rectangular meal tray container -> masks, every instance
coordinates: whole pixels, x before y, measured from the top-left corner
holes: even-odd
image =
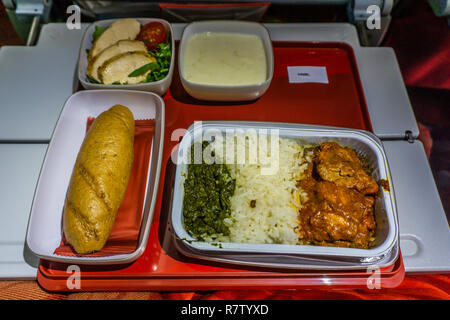
[[[27,245],[34,254],[43,259],[57,262],[83,264],[122,264],[134,261],[144,252],[147,242],[153,215],[158,190],[163,148],[165,112],[163,100],[158,95],[148,92],[117,90],[88,90],[78,92],[69,97],[64,106],[58,120],[48,147],[41,170],[33,201],[28,225],[26,241]],[[86,125],[88,117],[95,117],[116,104],[121,104],[128,107],[134,115],[135,120],[144,119],[155,119],[155,126],[147,174],[140,177],[147,181],[137,248],[131,253],[106,256],[102,257],[70,256],[57,255],[53,252],[60,244],[63,236],[62,225],[62,214],[67,190],[75,161],[86,132]]]
[[[182,240],[187,248],[191,248],[195,252],[200,252],[210,255],[251,253],[268,254],[302,255],[306,257],[315,257],[320,260],[336,260],[360,263],[374,263],[383,259],[391,253],[398,240],[398,220],[393,187],[386,156],[380,140],[370,132],[360,130],[311,125],[267,122],[231,121],[204,121],[200,129],[194,129],[195,124],[190,126],[178,147],[177,154],[177,163],[171,217],[171,221],[175,236]],[[326,141],[335,141],[344,146],[350,146],[359,154],[363,156],[370,162],[374,169],[372,175],[378,183],[382,178],[389,182],[389,191],[380,186],[375,205],[375,217],[377,225],[374,247],[367,249],[306,245],[237,243],[221,242],[219,249],[217,241],[213,244],[196,240],[184,229],[183,214],[184,181],[187,174],[187,166],[186,161],[179,161],[185,158],[192,142],[202,139],[204,130],[216,130],[224,133],[230,129],[255,129],[278,130],[280,137],[297,139],[307,144],[319,144]],[[398,253],[393,258],[397,258]]]
[[[233,265],[262,268],[269,270],[276,269],[292,271],[297,270],[320,271],[333,270],[337,271],[358,270],[368,270],[368,268],[389,269],[394,265],[399,256],[399,243],[397,242],[389,252],[379,259],[360,259],[356,258],[352,259],[341,259],[334,257],[330,257],[306,255],[266,253],[226,252],[208,252],[200,251],[188,246],[181,240],[175,239],[174,244],[177,250],[183,255],[194,259],[220,263],[233,266]]]

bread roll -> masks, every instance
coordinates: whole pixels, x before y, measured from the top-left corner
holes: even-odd
[[[71,178],[66,197],[63,214],[63,228],[66,239],[77,253],[84,254],[101,250],[105,244],[113,227],[116,215],[125,195],[130,175],[133,160],[134,120],[132,113],[126,106],[116,105],[101,114],[95,119],[87,133],[78,154]]]

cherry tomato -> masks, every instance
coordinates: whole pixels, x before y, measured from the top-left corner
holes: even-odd
[[[149,50],[153,50],[157,48],[157,45],[165,42],[167,38],[167,32],[163,24],[159,22],[155,21],[154,22],[150,22],[146,24],[142,27],[140,32],[137,37],[137,40],[143,41]]]

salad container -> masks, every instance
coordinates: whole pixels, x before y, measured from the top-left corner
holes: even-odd
[[[175,42],[172,27],[166,20],[153,18],[137,18],[135,19],[141,23],[141,27],[150,22],[159,22],[164,25],[170,38],[171,44],[171,58],[169,71],[165,78],[158,81],[134,84],[122,84],[118,85],[94,83],[87,80],[88,56],[88,50],[92,47],[93,41],[93,36],[96,27],[106,27],[110,25],[118,19],[112,19],[96,21],[87,28],[82,38],[78,61],[78,79],[84,89],[108,89],[135,90],[152,92],[162,96],[166,93],[172,81],[174,69],[175,49]]]

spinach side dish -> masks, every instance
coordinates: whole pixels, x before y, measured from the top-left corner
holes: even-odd
[[[216,238],[221,235],[225,236],[229,235],[229,228],[224,220],[231,217],[231,206],[230,199],[235,191],[235,181],[231,176],[229,171],[225,164],[208,164],[203,161],[203,156],[201,164],[194,164],[194,149],[195,143],[191,148],[191,164],[188,165],[187,176],[184,185],[183,216],[184,220],[184,227],[189,234],[198,240],[203,241]],[[202,154],[210,142],[202,141]]]

